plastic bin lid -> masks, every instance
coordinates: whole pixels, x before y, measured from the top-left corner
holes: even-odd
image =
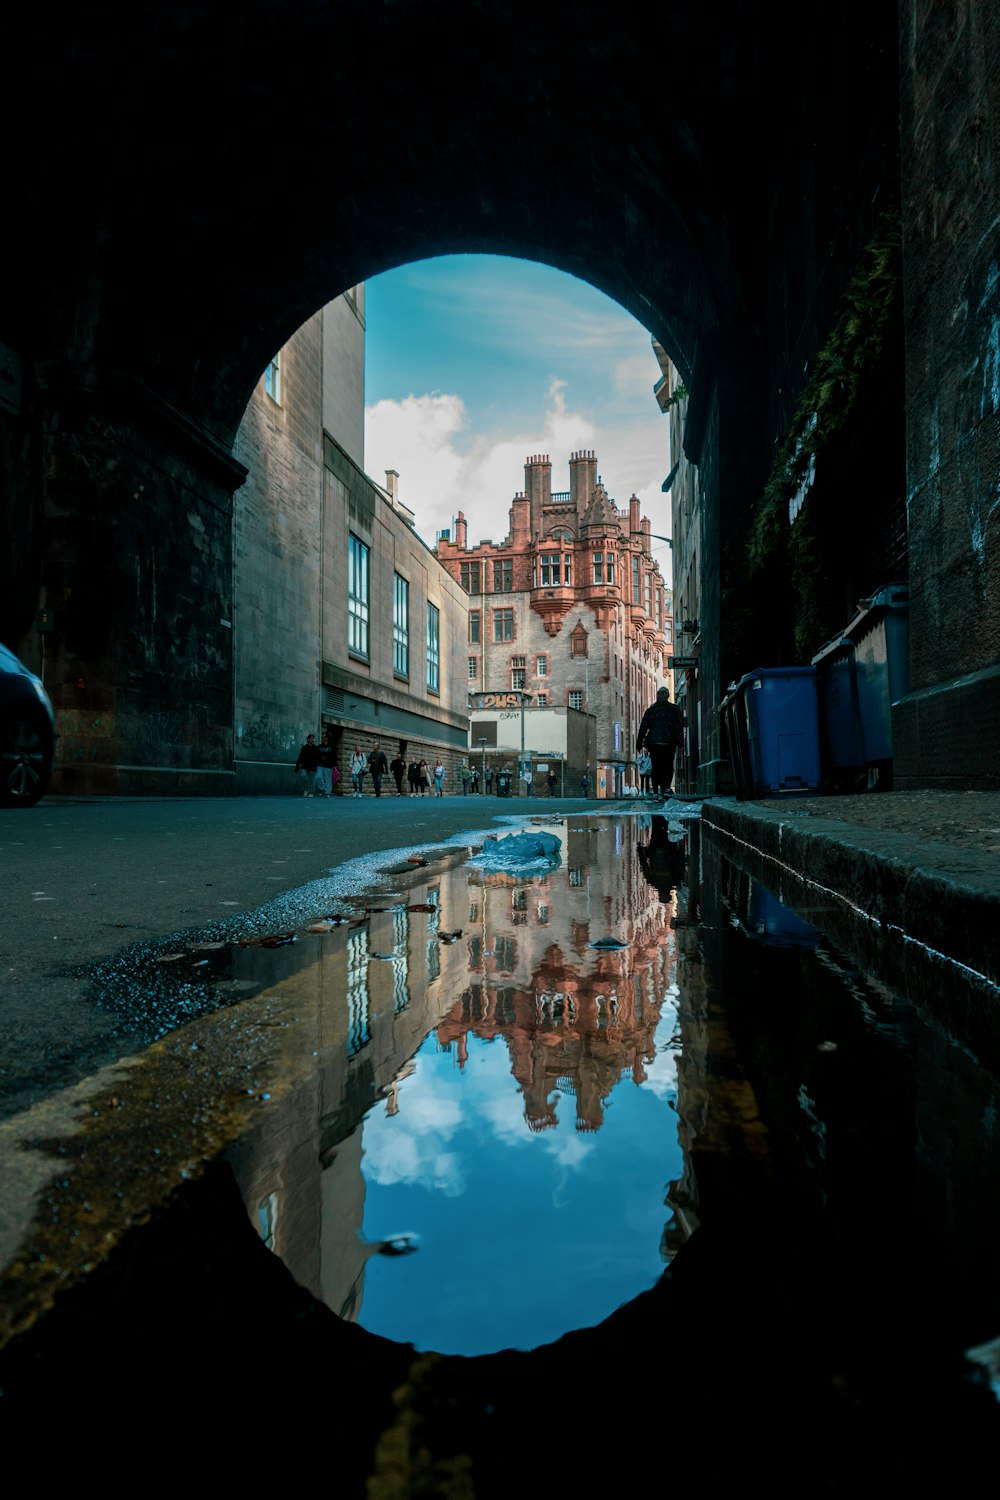
[[[761,667],[748,672],[742,677],[737,685],[737,690],[741,688],[747,683],[753,680],[764,677],[791,676],[800,675],[813,676],[815,671],[813,665],[797,665],[795,666]]]
[[[827,641],[811,659],[812,665],[816,665],[829,656],[847,651],[853,651],[855,642],[845,634],[841,634]]]

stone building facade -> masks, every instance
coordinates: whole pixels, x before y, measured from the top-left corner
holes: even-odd
[[[364,287],[356,287],[312,316],[270,361],[251,397],[235,446],[248,478],[234,498],[233,555],[234,758],[237,793],[291,793],[297,753],[307,734],[332,730],[341,786],[349,785],[348,764],[356,744],[367,753],[377,739],[390,761],[399,747],[407,759],[442,760],[451,771],[467,753],[468,719],[465,680],[466,597],[413,529],[413,515],[399,500],[393,474],[383,489],[363,471]]]
[[[457,516],[454,536],[439,537],[436,556],[465,592],[468,614],[467,685],[470,692],[528,691],[535,706],[555,706],[586,711],[596,719],[596,760],[591,781],[612,796],[635,781],[635,734],[642,714],[665,679],[673,642],[672,597],[653,555],[649,520],[640,516],[640,501],[633,495],[624,511],[615,506],[598,474],[596,455],[590,450],[571,454],[568,491],[553,492],[550,457],[536,454],[525,461],[525,490],[512,498],[508,536],[499,544],[484,540],[470,548],[465,514]]]

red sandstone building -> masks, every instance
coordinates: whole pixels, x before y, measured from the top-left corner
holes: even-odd
[[[470,692],[528,691],[533,697],[527,720],[538,709],[582,709],[596,720],[597,765],[591,768],[591,784],[598,794],[613,795],[636,783],[634,743],[640,717],[665,679],[673,638],[671,595],[651,553],[650,521],[640,517],[640,501],[632,495],[626,512],[615,507],[598,475],[595,453],[588,451],[571,454],[569,490],[552,492],[550,457],[534,455],[525,461],[525,492],[513,496],[508,535],[501,544],[483,541],[470,549],[466,517],[460,511],[453,535],[438,539],[437,558],[469,594],[468,683]]]

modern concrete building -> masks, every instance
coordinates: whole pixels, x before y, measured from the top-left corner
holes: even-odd
[[[633,494],[625,511],[617,509],[598,474],[596,454],[588,450],[571,454],[568,490],[552,491],[550,457],[536,454],[525,461],[525,490],[512,498],[508,536],[498,545],[488,540],[469,546],[467,518],[460,511],[452,535],[439,537],[437,556],[468,597],[467,676],[470,693],[528,691],[534,707],[572,709],[593,715],[596,728],[596,759],[591,768],[591,787],[603,785],[610,796],[635,781],[634,742],[639,720],[665,678],[673,641],[672,600],[653,553],[649,519],[640,517],[640,502]],[[552,747],[527,743],[525,749],[545,751]]]
[[[233,634],[236,791],[243,793],[292,792],[294,762],[307,733],[332,729],[342,786],[355,744],[368,751],[377,738],[390,761],[397,751],[451,767],[466,753],[468,722],[464,677],[467,598],[413,529],[413,515],[400,503],[392,473],[383,489],[364,474],[364,292],[357,286],[312,316],[270,361],[251,398],[237,437],[236,455],[249,474],[234,498],[233,534],[234,576]]]

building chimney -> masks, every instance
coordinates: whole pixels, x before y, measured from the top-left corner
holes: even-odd
[[[595,453],[591,450],[582,450],[570,455],[570,499],[579,517],[583,518],[594,497],[597,479],[597,462]]]
[[[468,550],[467,537],[467,523],[465,518],[463,512],[459,511],[455,521],[455,546],[462,551]]]
[[[511,541],[514,546],[527,545],[530,541],[530,503],[526,495],[522,494],[515,495],[510,510],[510,529]]]
[[[393,469],[388,469],[385,471],[386,477],[386,489],[388,492],[392,503],[395,505],[398,499],[398,492],[399,472]]]
[[[629,504],[629,531],[631,536],[637,536],[641,530],[640,511],[640,499],[634,494],[630,497]]]
[[[530,507],[530,527],[532,536],[538,536],[543,528],[543,509],[551,503],[551,463],[548,455],[536,455],[527,457],[525,464],[525,491]]]

